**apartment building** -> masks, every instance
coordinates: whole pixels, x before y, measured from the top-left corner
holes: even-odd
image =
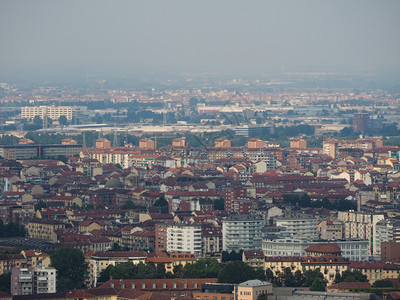
[[[304,238],[311,240],[318,239],[319,235],[317,219],[313,217],[304,215],[287,215],[289,216],[284,216],[276,218],[276,226],[285,228],[285,232],[292,237],[297,239]]]
[[[323,220],[318,224],[319,228],[321,241],[322,240],[343,239],[343,231],[344,225],[342,221],[334,220]]]
[[[223,138],[217,138],[215,141],[215,148],[231,148],[231,141]]]
[[[22,263],[25,258],[22,254],[0,254],[0,275],[5,274],[3,273],[9,272],[14,268],[20,268],[22,265]]]
[[[265,225],[265,220],[261,216],[255,215],[233,215],[228,217],[222,221],[222,228],[223,250],[229,252],[233,250],[237,252],[241,250],[260,250],[262,247],[262,229]]]
[[[32,267],[28,268],[16,268],[12,269],[11,282],[11,291],[12,295],[27,295],[49,293],[56,293],[56,286],[57,270],[54,268],[40,266],[35,268]]]
[[[6,159],[11,160],[25,159],[36,158],[48,158],[60,156],[65,156],[70,157],[76,155],[80,153],[82,149],[82,145],[74,144],[46,145],[25,144],[17,145],[0,145],[0,156]]]
[[[139,140],[139,148],[144,149],[152,149],[152,150],[156,149],[156,146],[155,141],[152,140],[147,138],[144,138]]]
[[[29,237],[42,239],[55,243],[57,242],[57,234],[54,232],[57,230],[61,230],[65,228],[65,224],[61,222],[51,219],[34,219],[28,222],[28,233]]]
[[[266,257],[265,266],[266,269],[270,269],[276,277],[287,268],[290,268],[294,274],[298,270],[302,272],[309,270],[313,270],[320,269],[320,270],[324,276],[324,278],[329,284],[333,283],[335,276],[337,272],[341,273],[349,269],[350,264],[349,260],[345,258],[332,255],[325,255],[316,257],[306,256],[298,257],[292,256],[288,256]]]
[[[189,253],[202,254],[202,230],[201,225],[193,224],[171,224],[167,226],[167,252],[185,253]]]
[[[129,168],[131,165],[131,156],[139,152],[128,148],[97,148],[90,151],[89,154],[89,158],[97,160],[102,164],[119,164],[123,168]],[[81,157],[85,155],[82,152]]]
[[[291,139],[290,140],[290,148],[297,149],[306,149],[307,147],[307,141],[303,139],[299,138],[293,138]]]
[[[271,283],[265,281],[257,280],[248,280],[237,285],[237,290],[236,294],[238,300],[256,300],[261,295],[272,295],[273,293],[273,287]]]
[[[384,220],[384,214],[374,214],[359,212],[349,211],[347,212],[343,211],[339,211],[337,220],[344,222],[344,238],[358,238],[370,241],[370,255],[376,255],[378,248],[376,241],[377,232],[376,234],[376,225],[379,221]]]
[[[313,241],[305,239],[282,238],[263,238],[262,245],[262,249],[266,257],[283,256],[292,256],[297,257],[306,255],[305,250],[309,246],[322,242],[318,241]],[[342,251],[341,256],[350,260],[355,261],[367,261],[369,258],[369,241],[365,240],[357,239],[343,239],[339,240],[333,240],[329,242],[337,244],[341,251]]]
[[[146,262],[146,253],[142,251],[120,251],[122,252],[115,251],[110,252],[95,252],[90,256],[86,257],[86,261],[88,266],[88,274],[86,280],[88,286],[96,287],[100,273],[110,265],[114,266],[118,264],[129,262],[133,264],[144,263]]]
[[[172,146],[175,147],[186,147],[184,148],[188,147],[188,143],[184,137],[182,138],[176,138],[172,140]]]
[[[58,120],[60,116],[65,116],[69,122],[75,118],[79,119],[83,117],[83,116],[87,114],[87,106],[33,106],[31,107],[21,107],[21,119],[31,120],[38,116],[43,119],[44,115],[53,120]]]
[[[383,141],[379,138],[372,137],[370,138],[365,138],[354,140],[340,140],[332,138],[325,139],[323,142],[323,154],[328,155],[333,158],[336,158],[338,150],[341,148],[357,149],[368,150],[383,146]]]

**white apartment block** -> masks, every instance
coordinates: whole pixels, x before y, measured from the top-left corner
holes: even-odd
[[[261,216],[255,215],[232,215],[223,220],[222,223],[223,250],[229,252],[233,250],[237,252],[241,250],[247,251],[256,250],[262,250],[262,229],[265,225],[265,220]]]
[[[393,240],[393,233],[394,229],[393,222],[390,220],[382,220],[376,223],[376,237],[375,241],[376,245],[376,249],[375,256],[379,259],[380,259],[381,251],[381,243],[384,242],[388,242]]]
[[[201,225],[191,224],[172,224],[167,227],[167,252],[186,253],[190,253],[201,254],[202,250],[202,230]]]
[[[313,240],[319,238],[319,233],[317,219],[313,217],[303,216],[299,216],[288,216],[280,217],[276,218],[276,226],[281,227],[285,227],[285,232],[289,234],[292,238],[297,239],[304,239]]]
[[[130,150],[131,151],[127,151],[119,149],[101,149],[97,150],[98,149],[91,151],[89,154],[91,159],[97,159],[100,163],[105,164],[118,164],[123,168],[125,169],[130,167],[130,158],[134,151]],[[85,157],[83,153],[81,153],[81,157]]]
[[[370,255],[374,255],[378,252],[376,239],[377,235],[376,230],[376,225],[379,221],[384,220],[384,214],[374,214],[358,212],[350,211],[346,212],[338,211],[338,220],[343,221],[344,223],[344,238],[355,238],[362,239],[370,241]]]
[[[68,121],[72,121],[74,117],[82,117],[82,114],[86,114],[88,108],[84,106],[35,106],[31,107],[21,107],[21,119],[31,120],[38,116],[43,119],[45,115],[46,115],[53,120],[58,120],[60,116],[65,116]]]

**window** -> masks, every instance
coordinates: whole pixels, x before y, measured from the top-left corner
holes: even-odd
[[[165,289],[166,287],[166,283],[164,282],[162,282],[162,288]]]
[[[141,286],[141,288],[144,289],[146,288],[145,282],[144,284],[142,281]]]
[[[176,282],[173,282],[172,285],[173,288],[177,288],[177,286]]]

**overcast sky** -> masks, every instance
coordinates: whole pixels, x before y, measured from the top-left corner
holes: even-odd
[[[155,69],[195,71],[221,71],[225,70],[254,71],[280,69],[283,64],[286,70],[305,70],[337,68],[363,68],[400,67],[400,1],[338,0],[249,1],[220,0],[180,1],[169,0],[85,1],[0,0],[0,65],[14,66],[27,64],[36,66],[47,65],[59,66],[72,65],[125,65],[133,68],[138,67],[151,71]]]

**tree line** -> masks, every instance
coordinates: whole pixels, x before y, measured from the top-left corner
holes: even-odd
[[[26,233],[25,227],[17,222],[11,222],[7,224],[4,224],[2,219],[0,219],[0,238],[15,237],[23,237],[27,234]]]
[[[160,279],[183,278],[218,278],[218,282],[225,283],[238,283],[252,279],[266,280],[264,270],[255,270],[245,263],[238,261],[231,262],[225,265],[223,265],[213,258],[203,258],[192,264],[187,264],[183,266],[180,264],[175,266],[172,271],[166,271],[164,264],[155,264],[151,262],[146,264],[140,263],[135,265],[130,262],[119,264],[115,266],[110,265],[100,273],[98,281],[99,283],[103,283],[111,279]]]

